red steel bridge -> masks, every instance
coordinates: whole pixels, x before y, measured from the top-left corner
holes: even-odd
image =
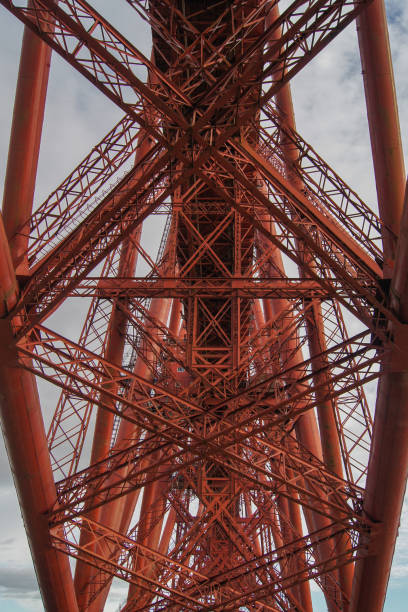
[[[152,32],[152,53],[147,57],[84,0],[0,0],[25,25],[0,228],[0,375],[3,430],[44,605],[47,611],[103,611],[114,578],[129,584],[122,611],[312,611],[311,584],[321,589],[329,611],[373,612],[382,610],[399,522],[408,465],[408,204],[404,205],[405,177],[383,0],[125,0]],[[378,217],[296,130],[289,82],[345,28],[357,22],[379,210]],[[122,110],[124,115],[38,208],[32,206],[51,52],[58,54]],[[51,315],[72,299],[83,299],[84,320],[79,339],[64,336]],[[55,383],[60,394],[48,433],[44,427],[36,377]],[[164,229],[154,255],[141,242],[142,224],[153,214]],[[366,400],[365,385],[379,381],[375,410]]]

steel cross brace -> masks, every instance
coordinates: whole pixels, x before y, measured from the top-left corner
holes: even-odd
[[[184,410],[180,413],[179,426],[173,419],[170,426],[177,438],[177,433],[195,437],[200,444],[203,440],[198,433],[197,425],[191,429],[185,430],[182,423],[194,420],[194,412],[198,410],[194,405],[180,398],[173,396],[167,392],[163,394],[162,390],[149,381],[145,381],[110,363],[109,367],[105,366],[104,371],[112,377],[112,372],[117,371],[116,380],[135,380],[135,390],[146,394],[144,399],[135,402],[134,398],[131,403],[124,397],[118,398],[121,403],[128,405],[128,409],[118,413],[123,418],[138,422],[143,426],[149,428],[149,423],[156,422],[160,429],[163,436],[173,438],[168,429],[169,424],[167,415],[170,411],[179,410],[178,405],[185,405],[191,415],[187,416]],[[303,390],[292,395],[289,400],[273,403],[259,412],[245,416],[241,420],[229,427],[226,422],[221,433],[215,432],[208,437],[204,439],[206,445],[214,441],[220,440],[220,448],[225,450],[225,440],[230,432],[234,434],[230,444],[236,444],[254,435],[257,431],[262,432],[265,426],[263,422],[258,425],[257,420],[261,417],[263,421],[271,414],[278,414],[280,409],[289,402],[293,407],[295,400],[301,402],[298,414],[313,406],[314,401],[311,397],[305,407],[304,399],[311,393],[307,385]],[[57,365],[25,348],[21,348],[22,353],[30,356],[37,361],[42,362],[50,367],[59,370]],[[104,364],[100,357],[87,352],[88,357],[80,359],[84,365],[87,360],[93,369],[99,363]],[[130,406],[138,406],[138,412],[147,417],[149,421],[141,420],[137,421],[129,410]],[[293,412],[289,415],[283,410],[282,417],[273,418],[272,422],[278,423],[294,416]],[[81,350],[85,357],[85,350],[65,340],[65,350],[72,346],[71,350]],[[104,408],[103,397],[110,394],[101,386],[100,393],[101,397],[98,401]],[[301,388],[302,381],[296,380],[294,384],[294,390]],[[55,353],[57,347],[50,345],[44,345],[48,349]],[[159,409],[160,397],[166,398],[165,404]],[[237,427],[243,428],[242,433],[236,436]],[[44,377],[44,371],[37,369],[33,370]],[[152,396],[150,390],[152,388],[156,389],[156,395]],[[74,391],[80,395],[84,393],[83,389]],[[82,383],[86,384],[87,378],[81,376]],[[53,335],[60,343],[63,338]],[[154,413],[151,409],[150,405],[156,406]],[[63,375],[70,373],[62,369]],[[42,333],[46,333],[45,327],[41,329]],[[340,364],[336,359],[336,369]],[[201,407],[196,414],[202,413]],[[147,389],[143,392],[143,384]],[[248,424],[252,424],[251,428],[247,428]],[[90,387],[96,387],[93,382]],[[168,430],[162,430],[165,426]],[[221,441],[220,435],[222,435],[223,441]],[[259,397],[256,401],[259,404]],[[221,420],[220,425],[224,425]],[[154,427],[153,432],[157,432]],[[68,357],[68,353],[64,354]]]
[[[88,546],[82,550],[76,540],[62,534],[61,529],[57,527],[51,529],[51,536],[54,546],[74,557],[81,558],[108,573],[134,583],[157,596],[173,601],[190,609],[203,609],[203,598],[216,596],[220,586],[228,582],[228,590],[232,591],[230,598],[218,604],[214,600],[207,609],[236,609],[235,605],[244,605],[253,600],[258,601],[271,595],[271,586],[274,594],[286,589],[302,580],[316,579],[345,563],[350,563],[355,553],[365,554],[363,548],[356,541],[346,557],[333,555],[330,559],[319,562],[310,562],[299,570],[296,561],[304,554],[313,555],[312,550],[315,541],[335,540],[345,532],[343,527],[334,523],[321,530],[294,540],[287,545],[245,562],[241,565],[210,578],[168,556],[156,552],[140,544],[129,536],[124,536],[85,517],[70,519],[66,525],[66,531],[73,535],[76,528],[87,529],[93,537]],[[149,579],[147,571],[136,573],[131,570],[136,556],[140,556],[150,563],[159,564],[166,572],[167,579],[172,575],[187,579],[187,585],[183,583],[183,590],[164,586],[164,581]],[[244,577],[262,569],[268,570],[275,574],[275,579],[271,581],[271,575],[267,584],[259,585],[239,595],[233,584]],[[110,547],[110,552],[103,556],[95,552],[94,544],[101,540]],[[276,567],[277,563],[282,563],[286,570],[285,575],[276,575]],[[119,559],[114,560],[119,551]],[[303,576],[306,568],[307,575]]]

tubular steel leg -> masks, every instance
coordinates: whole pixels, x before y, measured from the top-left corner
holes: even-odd
[[[52,548],[49,543],[48,512],[56,503],[56,493],[51,468],[35,377],[21,368],[9,320],[2,318],[0,324],[0,404],[3,433],[23,517],[45,609],[51,612],[60,609],[75,612],[77,608],[68,557]],[[0,296],[8,295],[9,306],[17,298],[16,279],[10,278],[4,272],[4,261],[11,265],[11,257],[0,216]],[[8,266],[7,273],[12,272]]]
[[[109,335],[106,352],[107,360],[118,365],[122,365],[127,319],[127,315],[119,308],[118,304],[114,304],[110,321]],[[95,425],[91,455],[91,463],[96,463],[106,457],[109,453],[114,419],[112,413],[99,407],[97,414]],[[118,277],[132,277],[136,268],[138,254],[136,246],[140,241],[142,226],[139,226],[130,238],[123,243],[120,258],[118,273]],[[81,609],[85,606],[88,600],[90,577],[95,574],[94,568],[86,563],[78,560],[75,572],[75,587],[78,599],[78,603]],[[151,146],[149,141],[145,139],[145,134],[142,129],[139,134],[139,142],[142,143],[136,154],[135,165],[144,156]],[[102,513],[102,506],[93,510],[90,516],[91,520],[99,521]],[[82,537],[81,533],[81,545],[84,545],[90,535],[86,530]],[[112,382],[107,389],[111,390]],[[117,387],[117,383],[113,383],[113,387]]]
[[[318,458],[323,460],[322,448],[318,429],[315,417],[313,411],[307,411],[298,420],[295,427],[296,439]],[[327,527],[327,518],[315,512],[307,511],[305,514],[305,518],[309,531],[313,531]],[[281,299],[264,300],[264,304],[266,319],[270,319],[274,315],[286,307],[285,301]],[[321,542],[316,545],[315,555],[322,560],[326,560],[330,559],[332,552],[330,545],[326,542]],[[294,339],[288,342],[287,351],[295,355],[291,359],[291,365],[295,365],[302,362],[302,356],[300,351],[294,351],[294,346],[289,346],[295,342]],[[330,612],[334,612],[338,610],[338,606],[327,590],[325,596],[327,605]],[[283,264],[280,252],[275,250],[272,257],[276,268],[284,271]],[[331,572],[333,582],[338,582],[338,572],[338,570]]]
[[[321,442],[324,460],[328,468],[339,476],[343,478],[343,471],[339,441],[334,412],[332,404],[322,399],[326,393],[319,390],[318,395],[319,402],[317,409]],[[308,332],[308,343],[311,356],[317,355],[327,349],[324,335],[323,320],[320,302],[314,301],[312,309],[306,319],[306,325]],[[295,118],[290,86],[286,84],[279,92],[276,97],[278,106],[289,126],[295,129]],[[353,573],[353,564],[346,564],[338,569],[342,592],[344,592],[349,601],[351,596]],[[312,361],[312,369],[314,373],[314,380],[317,387],[322,383],[330,386],[330,380],[318,373],[325,367],[325,360],[317,358]],[[287,143],[283,142],[282,146],[289,174],[291,170],[291,166],[297,163],[297,151]],[[349,547],[350,543],[345,537],[340,546],[344,553]],[[297,176],[294,180],[299,184],[299,188],[303,187],[301,180]],[[343,609],[348,610],[348,602],[343,600]],[[306,253],[306,257],[313,257]]]
[[[375,612],[380,612],[383,608],[399,525],[408,474],[408,288],[407,275],[408,253],[408,197],[406,196],[391,291],[394,308],[403,323],[393,326],[393,333],[396,343],[392,348],[383,365],[384,374],[380,380],[377,397],[372,446],[367,479],[364,511],[372,519],[379,523],[378,533],[374,534],[375,544],[370,550],[371,554],[357,562],[353,585],[352,612],[357,612],[365,609]]]
[[[138,530],[137,541],[153,550],[157,550],[160,539],[161,531],[164,519],[166,498],[165,491],[168,486],[166,482],[159,482],[156,480],[146,486],[144,490]],[[138,594],[141,600],[146,593],[135,585],[129,585],[128,598],[128,602],[132,601]],[[142,571],[150,577],[152,573],[152,567],[144,567],[146,563],[139,558],[135,562],[133,569],[136,571]]]
[[[114,418],[113,413],[101,408],[97,410],[90,464],[94,464],[108,456],[110,448]],[[118,365],[122,365],[127,320],[127,316],[115,303],[112,310],[110,322],[109,336],[107,344],[106,355],[107,360]],[[136,265],[137,253],[134,243],[138,243],[140,239],[141,228],[138,228],[131,240],[127,240],[123,245],[119,264],[118,277],[132,276]],[[75,576],[75,587],[80,608],[85,607],[88,600],[88,585],[91,576],[94,572],[94,568],[85,562],[77,561]],[[102,511],[102,507],[98,507],[89,513],[89,518],[99,522]],[[115,392],[119,383],[109,383],[106,387],[107,391]],[[90,535],[85,532],[81,537],[80,543],[84,547]],[[107,400],[108,404],[114,400]]]
[[[50,547],[47,513],[56,503],[56,492],[50,462],[35,377],[21,368],[16,349],[9,320],[3,318],[0,322],[0,344],[2,353],[0,359],[0,402],[3,432],[33,559],[45,609],[50,611],[63,610],[74,612],[77,607],[68,557]],[[13,237],[31,213],[48,74],[50,51],[31,32],[26,30],[24,36],[12,129],[3,206],[5,232],[1,222],[0,241],[0,293],[2,300],[2,310],[0,316],[4,317],[17,295],[17,281],[9,265],[21,263],[21,256],[26,250],[28,239],[25,231],[12,241],[11,252],[5,236]]]
[[[2,415],[2,427],[23,517],[45,609],[51,612],[58,610],[77,611],[77,607],[68,557],[52,548],[49,543],[49,531],[47,513],[55,504],[56,495],[48,453],[44,428],[34,376],[21,369],[11,339],[9,346],[5,349],[7,333],[2,320],[0,332],[2,349],[0,373],[0,404]]]
[[[126,533],[129,528],[139,491],[136,491],[116,500],[103,507],[101,515],[101,523],[114,530],[122,529],[122,533]],[[118,438],[115,448],[121,448],[129,444],[141,434],[134,425],[128,421],[123,421],[119,427]],[[170,306],[170,300],[166,299],[154,299],[151,304],[150,313],[152,316],[162,322],[166,322],[168,317]],[[105,602],[109,592],[110,582],[92,603],[89,608],[90,612],[99,612],[104,609]],[[150,374],[147,365],[140,357],[136,362],[134,372],[139,376],[148,378]],[[152,354],[150,358],[152,361]]]
[[[158,551],[161,554],[166,555],[167,553],[172,533],[174,529],[176,518],[176,513],[174,509],[170,507],[160,540]],[[132,612],[136,603],[141,608],[144,606],[148,606],[151,601],[155,596],[151,593],[145,592],[140,598],[137,593],[136,596],[128,601],[126,605],[122,608],[121,612]],[[160,567],[155,564],[152,564],[149,574],[152,580],[157,580],[160,572]]]
[[[398,529],[408,470],[408,373],[407,369],[408,351],[407,313],[408,289],[406,285],[407,235],[405,229],[401,234],[396,255],[396,241],[386,230],[383,239],[386,277],[393,273],[391,288],[394,309],[403,324],[392,326],[392,333],[397,342],[384,360],[383,373],[378,389],[370,460],[367,478],[364,510],[369,517],[379,523],[379,530],[371,554],[356,563],[351,611],[356,612],[362,610],[379,611],[383,608]],[[380,213],[383,222],[398,236],[400,227],[405,178],[397,108],[384,4],[383,0],[375,0],[358,19],[357,23],[361,57],[363,66],[367,108]],[[395,266],[391,265],[396,256]]]
[[[47,45],[29,29],[25,27],[24,32],[11,132],[7,169],[4,188],[3,207],[4,223],[9,240],[12,257],[17,273],[23,275],[28,272],[28,264],[26,254],[29,228],[27,222],[31,214],[35,185],[47,88],[51,54],[51,48]]]
[[[277,503],[287,506],[287,515],[298,537],[302,537],[303,533],[299,504],[293,502],[293,500],[280,496]],[[312,612],[312,603],[311,599],[310,586],[308,581],[304,580],[292,590],[294,595],[302,605],[303,612]],[[260,329],[264,326],[265,321],[260,302],[257,299],[254,303],[254,314],[257,327]],[[280,538],[278,544],[275,540],[275,547],[277,548],[290,543],[290,534],[283,523],[282,534],[284,541]],[[247,514],[250,515],[250,505],[246,498]],[[303,555],[303,564],[306,565],[306,560]],[[288,474],[289,478],[294,476]],[[261,555],[261,551],[259,551],[258,555]]]
[[[388,276],[392,269],[392,263],[395,258],[396,239],[387,229],[391,230],[395,237],[398,237],[405,187],[405,173],[394,81],[385,10],[384,0],[374,0],[357,18],[357,27],[364,81],[367,111],[380,215],[385,225],[383,240],[385,263],[385,274]]]
[[[8,312],[13,308],[17,301],[18,293],[18,286],[8,242],[2,216],[0,212],[0,320],[7,316]]]
[[[315,416],[312,411],[307,411],[297,422],[295,428],[296,437],[301,444],[317,457],[322,460],[323,458],[319,434]],[[325,529],[328,525],[328,519],[317,512],[304,509],[305,520],[310,532],[320,529]],[[333,552],[329,542],[325,541],[317,543],[314,552],[315,556],[321,560],[329,560]],[[324,594],[326,599],[327,606],[330,612],[334,612],[338,610],[337,604],[332,596],[327,589]],[[302,361],[299,352],[292,358],[292,365]],[[336,570],[330,572],[333,583],[338,581],[338,571]],[[289,351],[293,353],[293,347],[288,346]]]

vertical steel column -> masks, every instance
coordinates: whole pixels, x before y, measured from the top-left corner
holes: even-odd
[[[356,563],[351,611],[356,612],[366,609],[375,612],[380,612],[383,608],[399,525],[401,510],[405,492],[408,473],[408,284],[407,268],[408,264],[408,196],[406,199],[400,237],[397,250],[394,274],[391,286],[391,298],[394,309],[402,323],[393,326],[392,333],[396,343],[392,348],[383,365],[384,372],[379,383],[374,423],[373,438],[367,478],[364,512],[372,519],[380,524],[370,555]]]
[[[407,270],[407,204],[405,204],[404,222],[397,250],[396,241],[391,233],[385,229],[383,241],[386,278],[392,275],[391,292],[391,305],[402,323],[389,329],[396,342],[383,364],[383,375],[379,383],[370,460],[367,478],[364,510],[371,519],[379,522],[379,531],[372,554],[356,563],[351,611],[369,610],[375,612],[382,610],[385,598],[398,529],[408,470],[408,326],[407,307],[408,303]],[[399,236],[405,177],[397,108],[384,4],[383,0],[375,0],[358,19],[357,24],[365,87],[367,109],[376,179],[380,216],[386,225],[395,235]]]
[[[6,233],[3,221],[3,217],[0,212],[0,320],[3,326],[6,326],[5,322],[1,321],[16,304],[19,290],[12,259],[9,247]],[[7,325],[7,330],[9,330],[9,326]]]
[[[321,442],[315,416],[313,411],[309,410],[302,415],[297,421],[295,427],[295,434],[298,441],[314,455],[323,461],[323,456]],[[306,523],[310,532],[327,527],[328,523],[327,518],[315,512],[303,508]],[[266,320],[270,319],[288,306],[286,300],[280,299],[269,300],[265,299],[264,302],[265,316]],[[320,561],[331,559],[332,551],[330,543],[326,542],[317,542],[314,553]],[[291,366],[295,366],[303,361],[301,349],[296,351],[294,345],[295,339],[290,339],[287,344],[286,350],[293,354],[290,363]],[[270,258],[276,268],[284,272],[283,264],[281,254],[278,250],[274,250]],[[337,604],[329,590],[324,593],[326,600],[327,606],[330,612],[336,612],[338,608]],[[338,570],[330,572],[334,582],[338,581]],[[281,351],[285,350],[282,346]]]
[[[51,55],[51,48],[47,45],[29,29],[25,27],[24,32],[11,131],[7,168],[4,187],[3,208],[4,224],[9,241],[13,261],[17,274],[24,274],[28,273],[27,249],[29,228],[27,222],[31,214],[34,193],[47,89]]]
[[[277,505],[281,508],[281,512],[289,519],[298,537],[302,537],[303,530],[299,505],[292,500],[279,495],[277,501]],[[312,612],[312,603],[311,599],[310,586],[306,579],[291,589],[292,594],[301,604],[304,612]],[[285,521],[281,529],[281,534],[274,533],[275,548],[290,544],[290,534]],[[260,300],[255,300],[253,305],[254,311],[254,316],[258,330],[262,329],[265,324],[265,320]],[[247,514],[250,514],[250,507],[246,499],[247,510]],[[284,563],[280,570],[284,576],[285,571]],[[293,474],[288,472],[288,479],[293,478]],[[303,565],[306,565],[306,560],[303,555]],[[265,341],[265,349],[267,348],[268,340]],[[302,569],[301,564],[298,568]],[[269,307],[269,311],[273,310]],[[284,511],[286,506],[286,512]]]
[[[317,411],[324,462],[328,468],[343,479],[343,470],[340,447],[333,406],[331,402],[324,400],[325,393],[319,390],[316,394],[318,400]],[[326,374],[321,376],[320,372],[325,370],[326,360],[316,356],[327,349],[324,332],[322,312],[320,303],[313,301],[312,308],[306,318],[306,326],[308,333],[308,342],[310,354],[313,359],[312,363],[313,379],[317,389],[322,384],[327,386],[331,383]],[[278,108],[284,119],[292,129],[296,129],[294,111],[290,85],[288,82],[278,93],[276,97]],[[346,595],[347,599],[343,601],[343,610],[347,609],[351,595],[353,575],[353,564],[346,564],[338,569],[341,589]],[[298,152],[291,143],[283,141],[281,145],[289,176],[291,176],[292,167],[298,163]],[[351,544],[345,536],[339,544],[339,548],[345,553]],[[290,178],[301,191],[303,184],[299,177]],[[313,254],[305,252],[305,256],[313,266]],[[299,267],[299,271],[303,276],[303,270]]]
[[[176,520],[176,511],[171,507],[168,513],[166,521],[161,534],[159,547],[158,548],[158,552],[163,555],[167,555],[169,544]],[[139,608],[147,607],[151,602],[154,597],[154,594],[146,591],[140,598],[136,592],[136,596],[128,601],[126,605],[121,610],[121,612],[131,612],[134,610],[134,606],[137,604]],[[153,580],[157,580],[160,574],[161,568],[156,563],[152,563],[149,573],[149,577]]]
[[[12,471],[45,609],[51,612],[57,610],[76,611],[77,607],[68,557],[50,547],[47,513],[55,504],[56,492],[50,462],[35,377],[24,370],[19,363],[10,321],[3,317],[0,322],[0,344],[1,348],[0,369],[0,405],[2,417],[2,427]],[[24,35],[12,128],[3,205],[5,230],[1,223],[0,240],[0,293],[2,300],[1,316],[5,317],[17,296],[18,288],[13,266],[20,275],[27,272],[24,256],[28,241],[27,230],[20,231],[31,213],[48,76],[50,51],[32,32],[26,29]],[[11,243],[11,251],[6,238],[6,233]]]
[[[110,320],[109,333],[106,351],[106,360],[118,366],[122,365],[125,340],[127,316],[114,301]],[[114,419],[113,413],[99,407],[97,411],[91,454],[90,464],[95,464],[109,455]],[[132,242],[132,238],[136,242],[140,240],[141,226],[136,231],[134,236],[123,243],[121,253],[118,273],[119,277],[133,276],[138,252]],[[84,607],[88,599],[88,587],[91,575],[95,573],[92,566],[78,559],[75,570],[75,588],[80,609]],[[102,512],[102,506],[92,510],[87,516],[98,523]],[[115,393],[118,387],[118,383],[103,383],[105,390]],[[85,546],[89,539],[89,532],[81,533],[80,545]],[[115,401],[107,398],[106,403],[114,406]],[[86,513],[86,506],[84,512]]]
[[[398,236],[405,188],[405,173],[395,88],[384,0],[374,0],[357,18],[357,28],[363,74],[368,119],[380,216],[385,225],[383,236],[383,244],[385,260],[385,276],[389,277],[392,270],[392,263],[395,258],[396,240]]]
[[[155,480],[146,485],[144,489],[138,525],[137,541],[141,544],[153,550],[157,550],[160,539],[161,531],[164,519],[166,498],[165,493],[167,486],[167,482]],[[153,567],[144,560],[139,557],[136,558],[132,569],[136,572],[140,572],[149,577],[152,575]],[[128,595],[128,603],[137,598],[140,600],[146,595],[143,588],[134,584],[129,584]],[[162,453],[155,453],[155,459],[159,461]],[[155,520],[157,516],[161,517]]]
[[[136,490],[103,506],[101,514],[100,522],[105,525],[114,530],[121,530],[122,533],[126,533],[129,528],[140,491]],[[123,420],[120,425],[117,439],[114,449],[120,449],[129,445],[139,437],[140,433],[140,429],[131,422]],[[169,315],[170,303],[169,299],[158,298],[152,300],[149,312],[152,316],[162,323],[166,323]],[[102,612],[109,592],[111,578],[109,583],[98,595],[88,608],[89,612]],[[139,357],[136,362],[134,369],[134,373],[148,380],[150,375],[148,368],[145,362]],[[147,356],[146,361],[153,361],[153,357],[151,354]],[[127,474],[127,469],[123,468],[123,475]],[[90,579],[97,573],[95,570]]]
[[[110,319],[106,352],[106,359],[116,365],[122,365],[127,319],[127,315],[120,309],[120,305],[114,302]],[[99,407],[97,411],[93,440],[90,463],[94,464],[103,459],[109,454],[114,420],[113,413]],[[131,277],[134,273],[136,267],[138,255],[136,245],[140,241],[142,226],[139,226],[135,231],[122,245],[117,277]],[[88,599],[89,584],[91,577],[95,572],[92,566],[79,560],[76,565],[74,583],[80,609],[86,606]],[[135,165],[139,162],[151,147],[150,140],[146,138],[145,132],[141,130],[138,137],[139,147],[136,154]],[[89,516],[92,520],[99,522],[102,512],[102,506],[92,510]],[[86,530],[81,536],[80,543],[83,547],[89,538],[89,534]],[[108,383],[106,389],[115,392],[119,383]],[[114,400],[108,400],[107,404],[115,403]],[[134,180],[137,180],[137,174]]]

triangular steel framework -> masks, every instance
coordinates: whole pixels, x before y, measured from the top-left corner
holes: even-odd
[[[382,610],[397,532],[408,464],[407,335],[408,312],[406,211],[403,206],[405,179],[383,0],[126,0],[152,31],[150,59],[83,0],[0,0],[25,26],[0,232],[0,375],[3,428],[45,608],[50,611],[103,611],[114,577],[130,584],[122,611],[197,610],[312,611],[311,581],[322,590],[329,612]],[[296,131],[289,81],[355,19],[357,23],[379,205],[378,217]],[[32,206],[51,48],[126,113],[34,213]],[[66,337],[46,320],[69,298],[86,298],[89,306],[78,341]],[[47,436],[44,430],[35,376],[55,384],[62,391]],[[151,214],[165,218],[155,256],[141,242],[142,225]],[[364,391],[366,383],[379,379],[374,425]],[[68,557],[77,559],[73,578]]]

